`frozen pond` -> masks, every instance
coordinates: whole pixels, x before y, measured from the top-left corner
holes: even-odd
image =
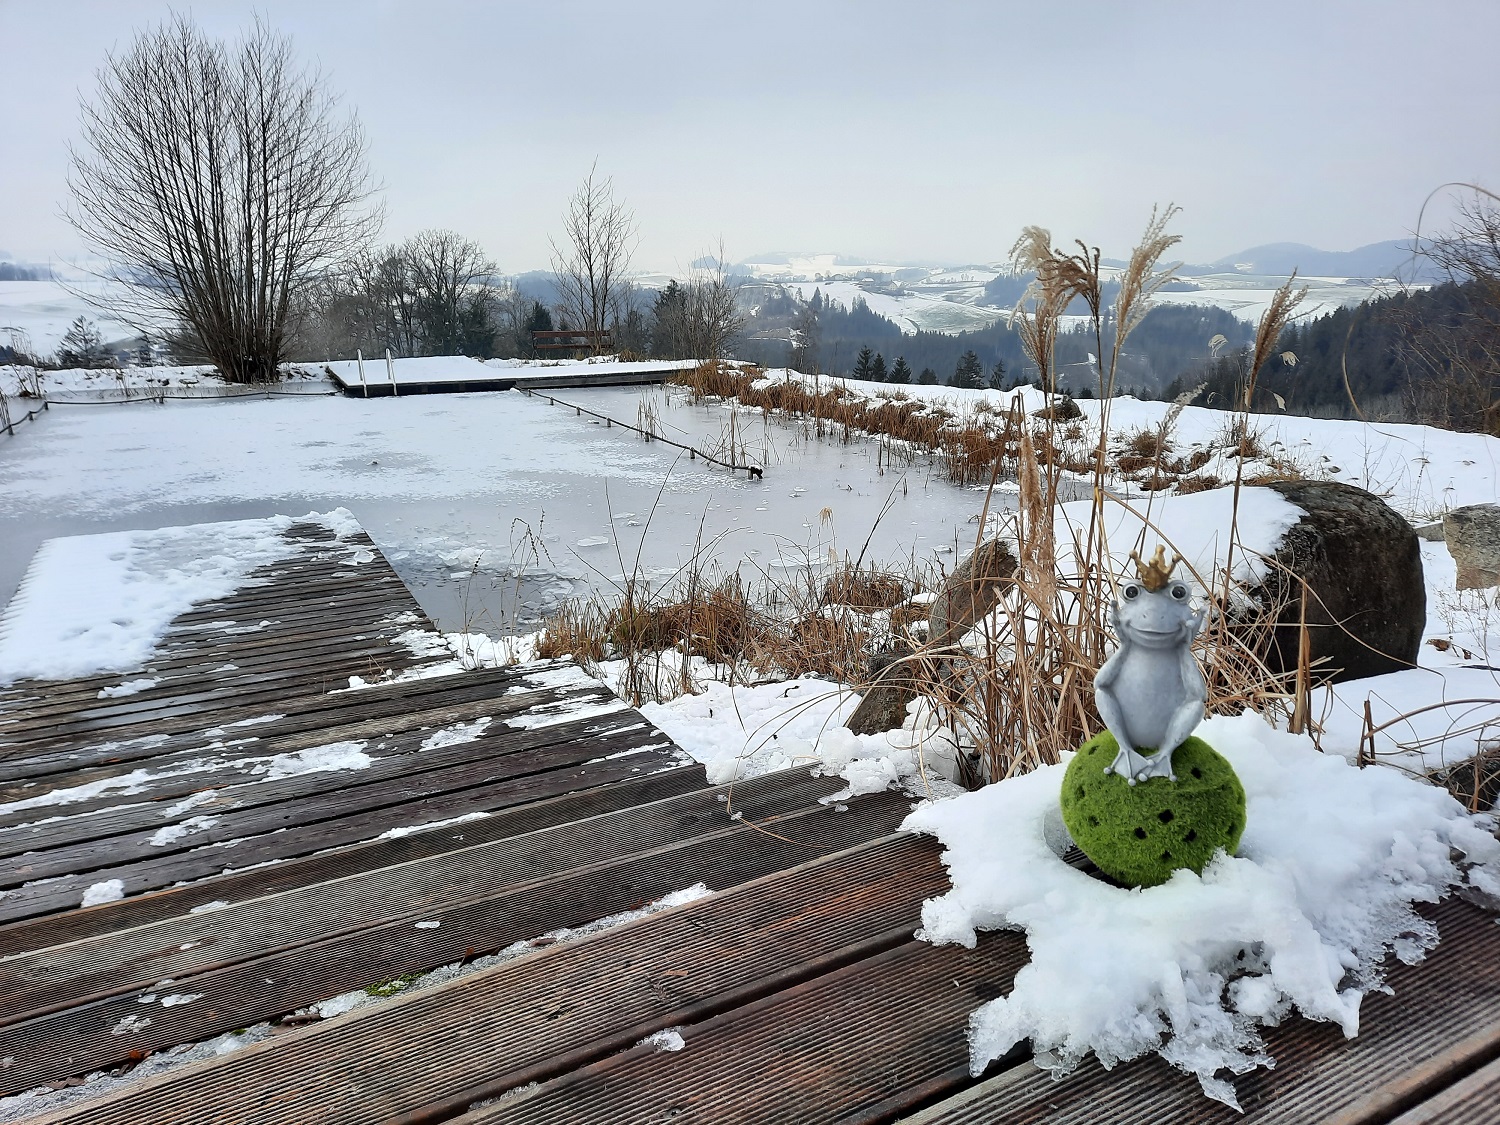
[[[705,465],[672,447],[517,392],[371,399],[289,398],[188,403],[59,405],[0,445],[0,603],[12,596],[36,548],[46,537],[347,508],[360,520],[439,625],[501,634],[528,625],[568,596],[617,582],[631,572],[660,583],[696,554],[717,568],[789,581],[808,563],[864,553],[866,561],[948,566],[974,542],[984,492],[954,488],[925,459],[898,468],[873,440],[818,439],[796,424],[764,423],[758,413],[692,405],[656,387],[557,391],[563,400],[632,424],[653,416],[659,432],[710,452],[733,440],[741,460],[764,466],[763,480]]]

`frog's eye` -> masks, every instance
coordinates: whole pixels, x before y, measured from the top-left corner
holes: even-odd
[[[1140,595],[1141,587],[1133,582],[1124,584],[1121,588],[1121,596],[1127,601],[1136,599]]]
[[[1186,599],[1189,594],[1185,585],[1181,583],[1174,583],[1171,588],[1171,596],[1176,600],[1182,601]]]

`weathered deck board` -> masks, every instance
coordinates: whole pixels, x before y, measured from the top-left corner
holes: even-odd
[[[1494,1061],[1392,1121],[1390,1125],[1500,1125],[1500,1061]]]
[[[278,761],[293,769],[302,759],[273,740],[240,749],[234,758],[224,751],[163,764],[162,776],[130,771],[128,791],[111,790],[83,801],[15,811],[0,830],[0,856],[35,853],[175,823],[192,814],[215,813],[227,825],[257,807],[302,798],[333,805],[358,802],[367,790],[393,780],[463,766],[558,742],[614,749],[615,740],[653,734],[638,715],[613,698],[580,694],[564,698],[580,711],[581,718],[530,729],[513,725],[511,720],[528,721],[523,698],[483,702],[462,718],[423,723],[413,729],[394,729],[389,735],[360,738],[331,737],[323,746],[356,748],[370,760],[361,768],[343,770],[342,787],[335,795],[328,792],[328,771],[302,772],[274,778],[272,768]],[[110,771],[79,771],[78,781],[112,780]],[[538,693],[538,707],[558,698],[554,693]],[[181,798],[194,794],[205,803],[184,806]],[[223,837],[224,828],[197,841]]]
[[[906,812],[904,801],[867,799],[845,813],[821,807],[766,819],[767,832],[737,825],[624,856],[560,870],[555,876],[463,902],[413,887],[403,907],[386,906],[387,920],[362,920],[356,930],[305,944],[288,945],[300,932],[261,931],[256,940],[263,945],[279,938],[284,944],[269,954],[206,971],[184,972],[174,963],[183,955],[178,945],[156,950],[132,963],[139,978],[130,991],[0,1027],[0,1052],[14,1062],[0,1073],[0,1093],[12,1093],[80,1071],[116,1065],[137,1053],[207,1038],[344,993],[492,952],[546,933],[626,911],[700,881],[711,887],[733,886],[817,854],[829,852],[885,834]],[[172,979],[169,992],[197,998],[170,1008],[142,1003],[142,997],[168,991],[152,985],[164,976]],[[120,1033],[121,1022],[149,1011],[152,1025]],[[214,957],[211,938],[186,953]],[[50,1044],[68,1043],[68,1054],[60,1058]],[[437,929],[418,929],[417,922],[439,921]]]
[[[401,640],[405,634],[433,635],[432,627],[383,556],[363,532],[340,539],[321,525],[297,524],[283,534],[299,553],[254,571],[233,595],[193,607],[174,621],[151,660],[128,672],[59,682],[25,681],[0,690],[0,757],[15,757],[36,743],[110,731],[117,737],[131,737],[131,727],[149,726],[153,735],[205,724],[217,711],[324,694],[332,686],[347,686],[349,677],[411,674],[453,660],[448,652],[437,654]],[[268,652],[280,652],[285,674],[266,680],[258,670],[240,668],[238,658],[253,659]],[[161,673],[162,683],[132,695],[101,699],[98,692],[125,682],[155,678]],[[313,640],[323,645],[319,663],[297,674],[294,663],[285,659]]]
[[[472,1101],[603,1058],[664,1027],[694,1022],[893,946],[908,944],[917,919],[914,904],[946,886],[934,844],[908,837],[888,837],[826,859],[819,859],[580,942],[554,947],[320,1026],[309,1027],[158,1079],[137,1092],[122,1092],[47,1118],[48,1122],[87,1121],[103,1125],[148,1125],[190,1118],[195,1107],[214,1103],[219,1125],[311,1121],[360,1125],[373,1121],[436,1121],[461,1111]],[[433,1045],[431,1052],[412,1049],[418,1041]]]
[[[475,806],[454,806],[462,812],[486,811],[485,818],[444,825],[445,817],[427,817],[441,823],[394,838],[372,840],[285,861],[277,865],[197,881],[82,910],[0,925],[0,958],[189,915],[196,908],[223,901],[231,904],[442,854],[458,847],[497,840],[631,808],[702,789],[704,781],[701,767],[692,765],[641,775],[612,776],[595,766],[589,772],[595,784],[558,795],[494,810],[482,809],[483,793],[474,798]]]
[[[8,988],[0,1000],[0,1023],[56,1008],[82,995],[103,996],[141,988],[165,977],[178,978],[253,957],[263,950],[315,942],[336,934],[421,911],[441,911],[567,872],[616,861],[710,835],[751,830],[725,813],[723,789],[701,790],[652,804],[494,841],[466,843],[437,855],[256,898],[211,913],[176,917],[121,933],[110,933],[5,960]],[[835,787],[828,780],[803,776],[791,784],[748,784],[739,795],[754,823],[805,813]]]

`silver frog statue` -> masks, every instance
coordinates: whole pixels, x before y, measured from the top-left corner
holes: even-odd
[[[1119,752],[1106,773],[1119,773],[1131,784],[1161,775],[1175,781],[1171,756],[1205,717],[1206,683],[1190,646],[1205,624],[1207,609],[1191,610],[1188,584],[1170,577],[1180,558],[1166,564],[1164,547],[1158,546],[1150,563],[1143,563],[1138,554],[1132,554],[1140,578],[1123,581],[1110,611],[1110,622],[1120,645],[1099,670],[1094,681],[1097,708],[1105,724],[1119,744]],[[1141,746],[1157,750],[1150,757],[1139,752]]]

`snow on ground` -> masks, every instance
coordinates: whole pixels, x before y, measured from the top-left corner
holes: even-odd
[[[1169,553],[1178,553],[1201,583],[1223,567],[1232,536],[1235,542],[1234,579],[1251,583],[1265,575],[1265,557],[1273,553],[1285,533],[1306,514],[1271,488],[1246,487],[1242,491],[1237,511],[1225,504],[1223,496],[1208,492],[1185,494],[1154,493],[1133,504],[1106,503],[1103,523],[1110,552],[1117,573],[1130,573],[1132,552],[1149,559],[1158,540],[1167,544]],[[1092,501],[1077,501],[1062,505],[1065,530],[1058,535],[1066,543],[1074,532],[1081,540],[1088,525]]]
[[[293,555],[297,548],[281,534],[295,522],[290,516],[270,519],[52,539],[42,545],[18,591],[0,616],[0,684],[23,678],[64,679],[138,668],[146,659],[173,619],[196,604],[224,597],[244,585],[254,569]],[[326,517],[312,512],[304,520],[345,527],[348,514],[341,510]],[[143,681],[132,681],[109,690],[116,694],[139,689]]]
[[[1250,417],[1250,431],[1272,457],[1310,478],[1338,480],[1374,491],[1405,517],[1418,521],[1432,520],[1453,507],[1494,501],[1500,493],[1500,439],[1421,425],[1259,414]],[[1014,402],[1029,413],[1048,405],[1047,397],[1031,386],[1008,392],[919,385],[892,386],[826,376],[815,377],[776,368],[763,376],[766,383],[792,379],[824,391],[840,386],[847,394],[874,398],[898,393],[972,422],[983,421],[973,413],[980,404],[1003,410]],[[1168,434],[1172,449],[1180,456],[1201,449],[1225,450],[1236,414],[1190,405],[1179,410]],[[1158,433],[1174,404],[1119,396],[1108,402],[1112,449],[1140,430]],[[1069,440],[1076,449],[1091,449],[1096,442],[1102,405],[1097,399],[1078,399],[1082,416],[1077,437]],[[1234,480],[1233,462],[1220,454],[1203,467],[1227,482]],[[1246,462],[1247,477],[1271,464],[1263,458]]]
[[[1010,993],[978,1008],[969,1019],[970,1067],[975,1075],[1021,1040],[1030,1040],[1039,1064],[1064,1075],[1092,1052],[1106,1067],[1154,1051],[1199,1079],[1207,1095],[1236,1106],[1232,1083],[1214,1076],[1221,1067],[1237,1074],[1272,1063],[1257,1032],[1294,1009],[1305,1017],[1334,1022],[1350,1037],[1358,1033],[1360,1000],[1380,983],[1379,967],[1388,950],[1412,964],[1438,941],[1435,927],[1415,913],[1411,904],[1435,901],[1465,879],[1488,894],[1500,893],[1500,847],[1487,820],[1471,817],[1444,791],[1383,768],[1360,769],[1250,715],[1208,720],[1197,732],[1230,760],[1246,789],[1248,823],[1237,856],[1213,859],[1201,877],[1181,870],[1159,887],[1130,890],[1110,885],[1069,866],[1048,844],[1047,822],[1056,816],[1063,764],[918,809],[903,825],[941,840],[953,889],[925,904],[919,937],[974,946],[976,930],[1024,929],[1030,954]],[[1450,858],[1450,847],[1464,853],[1467,874]]]
[[[94,320],[106,341],[134,339],[138,333],[123,322],[109,319],[88,301],[88,294],[99,294],[110,286],[106,283],[91,280],[70,282],[44,281],[0,281],[0,342],[10,343],[6,329],[15,328],[27,333],[37,354],[53,353],[73,321],[81,315]]]
[[[740,687],[706,678],[701,693],[680,696],[667,702],[643,704],[641,712],[704,767],[711,784],[725,784],[785,768],[805,766],[845,778],[849,787],[831,799],[842,799],[899,784],[918,795],[955,792],[940,779],[953,754],[951,744],[930,717],[919,712],[908,719],[903,729],[875,735],[856,735],[843,724],[860,699],[847,688],[824,680],[804,678],[787,682]]]
[[[695,553],[722,566],[777,573],[870,542],[869,560],[932,563],[938,550],[968,540],[982,498],[948,485],[923,462],[894,468],[875,441],[828,443],[809,439],[799,428],[737,417],[736,445],[749,445],[766,469],[763,481],[709,467],[673,448],[512,391],[418,398],[260,397],[204,402],[56,405],[15,439],[0,442],[0,603],[7,599],[41,541],[48,537],[350,507],[427,611],[447,631],[515,633],[518,618],[527,628],[569,596],[634,575],[654,582],[671,575]],[[569,390],[564,399],[632,423],[650,405],[667,435],[707,450],[723,442],[734,413],[722,406],[694,407],[658,389]]]
[[[755,275],[777,282],[806,301],[817,291],[847,306],[862,298],[875,313],[893,320],[908,335],[919,330],[953,333],[982,329],[1009,316],[1012,308],[980,304],[985,299],[984,286],[1002,271],[998,266],[923,271],[891,266],[832,266],[827,255],[820,259],[804,259],[784,265],[758,264]],[[1249,323],[1258,323],[1286,276],[1226,273],[1182,276],[1197,289],[1161,291],[1154,299],[1160,304],[1218,307]],[[1404,287],[1389,278],[1297,277],[1297,286],[1306,285],[1310,291],[1299,311],[1303,318],[1323,316],[1340,308],[1391,295]],[[1065,329],[1092,324],[1085,317],[1068,317]],[[1101,273],[1107,282],[1119,276],[1121,269],[1105,267]],[[899,286],[889,281],[892,274],[901,278]]]

